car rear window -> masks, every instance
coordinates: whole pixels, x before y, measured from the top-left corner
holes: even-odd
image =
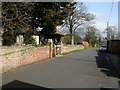
[[[104,48],[108,47],[104,45],[105,46],[100,46],[102,47],[106,47]]]

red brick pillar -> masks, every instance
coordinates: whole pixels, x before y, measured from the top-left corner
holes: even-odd
[[[53,56],[53,42],[50,42],[50,45],[49,56],[51,59]]]
[[[56,57],[56,46],[57,45],[53,44],[53,57]]]
[[[58,49],[58,55],[60,55],[62,50],[61,49],[61,45],[58,45],[57,49],[58,47],[57,51]]]
[[[62,54],[62,40],[60,43],[60,47],[59,50],[60,48],[59,53]]]

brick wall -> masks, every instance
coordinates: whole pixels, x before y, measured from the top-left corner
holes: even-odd
[[[82,45],[66,45],[68,46],[63,46],[62,49],[62,53],[67,52],[74,51],[75,50],[84,49],[84,46]]]
[[[10,53],[10,52],[7,54],[0,55],[1,59],[0,59],[2,63],[1,62],[2,67],[2,71],[0,68],[1,71],[0,72],[6,72],[16,68],[19,67],[29,64],[41,61],[42,60],[49,58],[49,47],[47,46],[45,47],[34,47],[27,49],[22,50]],[[65,52],[69,52],[74,50],[83,49],[84,49],[84,47],[80,45],[70,46],[72,45],[68,45],[66,46],[62,46],[62,53]]]
[[[49,58],[49,47],[35,47],[30,49],[24,50],[22,50],[18,52],[7,54],[1,56],[2,58],[2,71],[0,72],[5,72],[18,67],[28,64],[34,63],[39,61],[45,59]]]

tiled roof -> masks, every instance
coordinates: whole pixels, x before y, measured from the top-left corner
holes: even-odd
[[[64,34],[57,29],[56,30],[56,34],[58,34],[62,36],[64,36]]]

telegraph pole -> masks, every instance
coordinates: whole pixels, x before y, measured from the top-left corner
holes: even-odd
[[[109,22],[107,22],[107,40],[109,40]]]

